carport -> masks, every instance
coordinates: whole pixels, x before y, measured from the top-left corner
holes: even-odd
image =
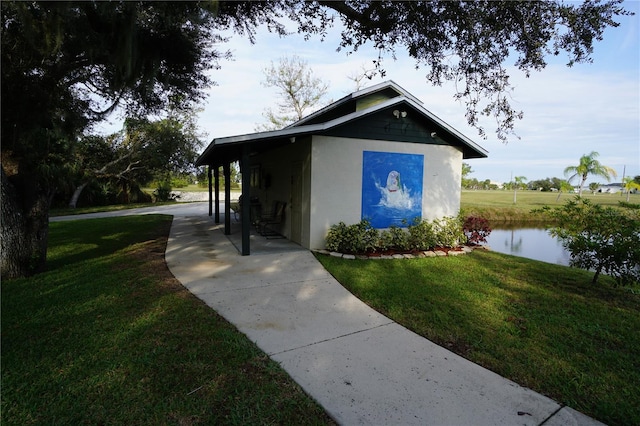
[[[487,151],[426,109],[422,102],[391,80],[350,94],[339,100],[283,129],[214,139],[198,159],[195,166],[209,166],[209,215],[215,215],[215,222],[219,223],[220,182],[217,170],[222,167],[225,186],[225,235],[231,235],[230,177],[231,163],[238,160],[242,176],[241,231],[242,236],[241,255],[250,255],[251,208],[252,196],[262,205],[277,202],[286,205],[286,213],[279,229],[282,235],[308,249],[324,248],[326,234],[331,225],[341,222],[356,223],[362,219],[379,218],[374,226],[383,230],[391,224],[402,224],[417,218],[430,220],[458,214],[460,202],[460,184],[463,159],[487,157]],[[394,176],[397,187],[389,186],[389,176]]]
[[[209,206],[209,216],[214,216],[215,223],[220,223],[220,175],[212,172],[222,167],[223,173],[225,193],[224,214],[224,235],[230,235],[232,230],[231,221],[231,198],[230,194],[231,180],[231,163],[238,161],[242,178],[241,184],[242,190],[241,196],[245,202],[241,203],[240,217],[242,238],[241,255],[250,255],[251,205],[245,200],[250,200],[250,175],[251,158],[273,149],[291,144],[297,137],[318,131],[321,126],[313,125],[302,128],[287,128],[282,130],[219,138],[215,138],[195,163],[197,167],[208,165]]]

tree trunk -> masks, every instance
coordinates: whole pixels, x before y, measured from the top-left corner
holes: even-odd
[[[78,200],[83,190],[89,183],[88,181],[84,183],[83,183],[75,189],[75,190],[68,205],[69,208],[76,208]]]
[[[581,197],[582,195],[583,187],[587,179],[587,176],[583,176],[581,182],[579,189],[579,193],[578,196]]]
[[[0,167],[1,196],[0,249],[0,273],[3,279],[14,278],[28,276],[43,270],[45,266],[48,237],[48,218],[50,197],[48,193],[41,188],[31,179],[17,175],[10,177],[5,174],[4,168]]]

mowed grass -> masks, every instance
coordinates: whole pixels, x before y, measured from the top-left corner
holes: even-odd
[[[417,333],[505,377],[541,393],[610,425],[640,425],[640,407],[638,393],[640,389],[640,291],[614,287],[606,276],[601,285],[591,285],[592,272],[479,250],[471,254],[457,257],[391,260],[347,260],[318,255],[319,260],[348,290],[375,309]]]
[[[503,190],[482,191],[462,190],[461,195],[461,209],[464,215],[470,215],[474,214],[483,216],[493,222],[545,221],[545,217],[540,214],[532,214],[531,211],[546,206],[562,206],[566,201],[574,198],[578,194],[562,194],[558,200],[558,193],[523,190],[518,190],[515,205],[513,201],[514,195],[513,191]],[[590,200],[595,203],[607,206],[618,206],[620,201],[626,201],[626,195],[600,193],[592,194],[588,191],[583,191],[582,197]],[[630,194],[629,203],[640,204],[640,194]]]
[[[166,205],[175,205],[176,201],[170,201],[166,202],[142,203],[118,204],[103,206],[78,207],[76,208],[57,208],[50,211],[50,217],[79,215],[100,212],[108,212],[133,209],[149,207],[154,207]]]
[[[28,279],[2,280],[2,330],[1,347],[2,387],[0,424],[5,425],[54,424],[65,425],[88,424],[158,425],[265,424],[328,424],[332,420],[273,362],[241,333],[191,294],[170,274],[164,262],[164,254],[171,218],[167,216],[135,216],[122,218],[51,223],[48,271]]]

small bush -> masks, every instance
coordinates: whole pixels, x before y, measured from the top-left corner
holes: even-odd
[[[409,248],[417,250],[427,250],[436,246],[435,232],[432,223],[428,221],[416,218],[413,223],[413,224],[408,227],[408,234],[409,232],[408,240]]]
[[[605,207],[593,203],[587,199],[578,197],[567,202],[563,207],[554,208],[546,207],[542,210],[556,221],[557,226],[550,229],[550,234],[559,238],[564,246],[569,252],[571,257],[570,265],[595,271],[592,283],[597,283],[600,274],[605,273],[615,278],[618,285],[636,284],[640,283],[640,217],[637,211],[632,210],[626,213],[610,207]]]
[[[471,244],[481,244],[487,242],[487,238],[490,234],[492,230],[489,225],[489,221],[483,217],[475,216],[469,216],[464,219],[463,226],[463,232],[467,238],[467,242]]]
[[[329,250],[345,253],[362,253],[375,251],[379,238],[378,231],[372,227],[369,221],[363,218],[359,223],[351,225],[347,225],[343,222],[333,225],[330,229],[326,239],[326,245]]]
[[[158,182],[157,187],[154,191],[154,196],[156,200],[161,202],[168,201],[172,199],[171,191],[172,191],[171,183],[168,181],[161,181],[163,182]]]
[[[444,218],[434,220],[433,225],[435,233],[435,246],[452,248],[458,246],[465,237],[462,228],[460,219],[456,217],[442,217]]]
[[[392,250],[402,251],[413,250],[427,250],[436,247],[447,247],[452,248],[458,246],[461,242],[466,241],[465,236],[462,230],[461,219],[454,217],[446,217],[431,221],[417,219],[405,229],[392,225],[388,229],[380,231],[373,228],[368,220],[364,220],[354,225],[346,225],[343,221],[331,226],[326,237],[326,249],[343,253],[367,253]]]
[[[347,225],[342,221],[337,224],[331,226],[326,237],[325,242],[327,249],[333,251],[340,251],[346,244],[345,240],[347,232]]]
[[[380,232],[380,236],[378,242],[377,249],[384,251],[393,250],[406,251],[409,247],[409,234],[403,229],[395,225],[391,225],[389,229]]]

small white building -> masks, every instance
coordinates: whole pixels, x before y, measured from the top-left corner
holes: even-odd
[[[414,218],[431,219],[458,214],[460,204],[462,160],[487,157],[487,151],[427,110],[419,100],[391,80],[353,93],[281,130],[218,138],[213,140],[196,162],[196,166],[223,167],[227,179],[230,162],[241,161],[243,199],[252,201],[242,203],[243,254],[249,254],[249,229],[259,214],[284,205],[283,216],[272,225],[279,234],[309,249],[324,248],[326,235],[331,225],[341,222],[352,224],[366,218],[377,228],[386,228],[393,224],[403,226],[403,219],[411,222]],[[216,173],[216,203],[210,195],[210,204],[218,205],[218,182]],[[229,212],[229,196],[224,211]],[[231,232],[228,222],[224,231]]]
[[[622,183],[613,183],[609,184],[604,184],[600,186],[596,192],[601,193],[608,193],[612,194],[621,192],[626,193],[626,191],[624,188]]]

